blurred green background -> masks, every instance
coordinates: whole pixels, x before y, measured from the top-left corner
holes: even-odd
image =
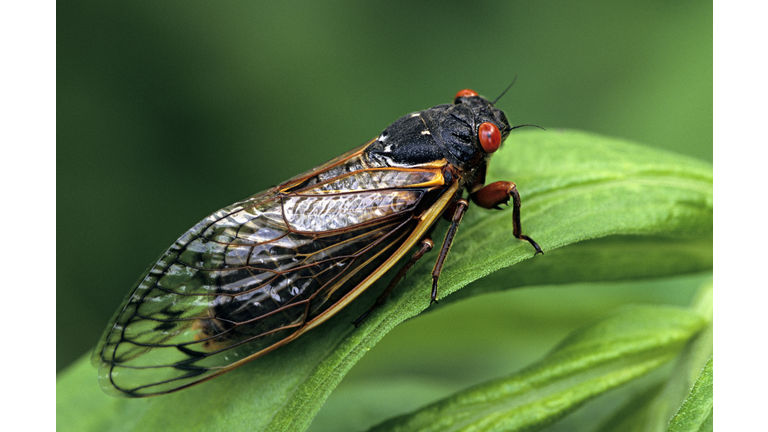
[[[140,2],[61,1],[57,3],[57,317],[57,372],[93,348],[106,323],[141,273],[183,232],[215,210],[285,180],[370,139],[403,114],[450,101],[458,89],[471,88],[493,99],[517,76],[517,83],[498,104],[513,124],[533,123],[547,128],[574,128],[627,139],[712,161],[712,2],[609,2],[519,2],[505,1],[421,3],[391,0],[386,2]],[[399,375],[407,386],[439,376],[438,393],[512,371],[546,351],[568,329],[604,309],[623,302],[640,301],[686,304],[701,276],[629,285],[519,290],[451,305],[400,326],[356,366],[328,403],[360,388],[373,390],[377,377],[392,376],[400,361],[410,369]],[[460,369],[467,342],[491,344],[508,363],[485,365],[482,373]],[[438,356],[459,366],[435,367]],[[459,346],[458,352],[437,352],[437,347]],[[472,326],[489,319],[481,335]],[[518,335],[501,344],[499,335]]]

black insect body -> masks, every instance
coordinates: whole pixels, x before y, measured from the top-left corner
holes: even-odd
[[[157,395],[181,389],[231,370],[294,339],[332,316],[378,279],[413,248],[418,247],[376,303],[380,303],[414,263],[434,247],[428,233],[442,214],[452,221],[433,270],[432,301],[436,301],[439,274],[468,203],[462,196],[464,191],[481,207],[494,208],[513,199],[513,234],[542,252],[537,243],[522,233],[520,223],[520,198],[513,182],[498,182],[484,186],[486,168],[491,157],[512,130],[504,113],[472,90],[460,90],[453,104],[440,105],[401,118],[368,143],[273,188],[213,213],[179,238],[152,267],[116,313],[91,358],[99,368],[100,385],[108,394],[131,397]]]

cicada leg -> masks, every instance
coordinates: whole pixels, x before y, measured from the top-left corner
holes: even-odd
[[[513,201],[513,234],[516,238],[527,241],[536,249],[535,255],[543,252],[539,245],[533,239],[526,235],[522,234],[520,215],[521,199],[516,187],[515,183],[506,181],[498,181],[485,186],[470,196],[474,203],[481,207],[488,209],[501,209],[500,204],[508,204],[510,197]]]
[[[430,305],[433,303],[437,303],[437,292],[438,280],[442,270],[443,265],[446,259],[452,243],[464,214],[468,208],[468,202],[464,199],[460,199],[455,202],[454,212],[451,221],[451,225],[447,232],[439,255],[436,262],[432,273],[433,281]]]
[[[398,272],[386,288],[371,307],[353,322],[356,327],[377,307],[384,303],[385,299],[415,263],[434,247],[434,243],[429,237],[425,237],[422,241],[419,248],[410,259]]]

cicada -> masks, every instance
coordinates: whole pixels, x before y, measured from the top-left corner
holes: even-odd
[[[520,221],[520,198],[514,183],[502,181],[484,185],[489,159],[513,129],[502,111],[472,90],[461,90],[452,104],[440,105],[402,117],[369,142],[288,181],[211,214],[181,236],[148,271],[118,309],[91,357],[99,372],[100,385],[108,394],[131,397],[156,395],[179,390],[220,375],[293,340],[333,316],[413,250],[376,303],[380,304],[413,264],[433,248],[430,232],[442,216],[451,221],[434,267],[431,300],[436,302],[439,275],[468,204],[465,195],[482,208],[493,209],[512,200],[513,236],[530,243],[538,254],[542,252],[537,242],[522,233]]]

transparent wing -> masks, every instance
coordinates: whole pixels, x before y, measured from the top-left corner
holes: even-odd
[[[393,256],[408,239],[420,220],[413,217],[424,197],[442,189],[443,179],[439,169],[401,170],[363,168],[357,157],[329,162],[326,170],[314,171],[276,188],[225,208],[209,216],[179,238],[148,272],[123,304],[94,352],[93,363],[98,364],[101,387],[108,393],[121,396],[145,396],[176,390],[220,374],[297,337],[311,323],[324,319],[333,306],[352,293],[361,281]]]

